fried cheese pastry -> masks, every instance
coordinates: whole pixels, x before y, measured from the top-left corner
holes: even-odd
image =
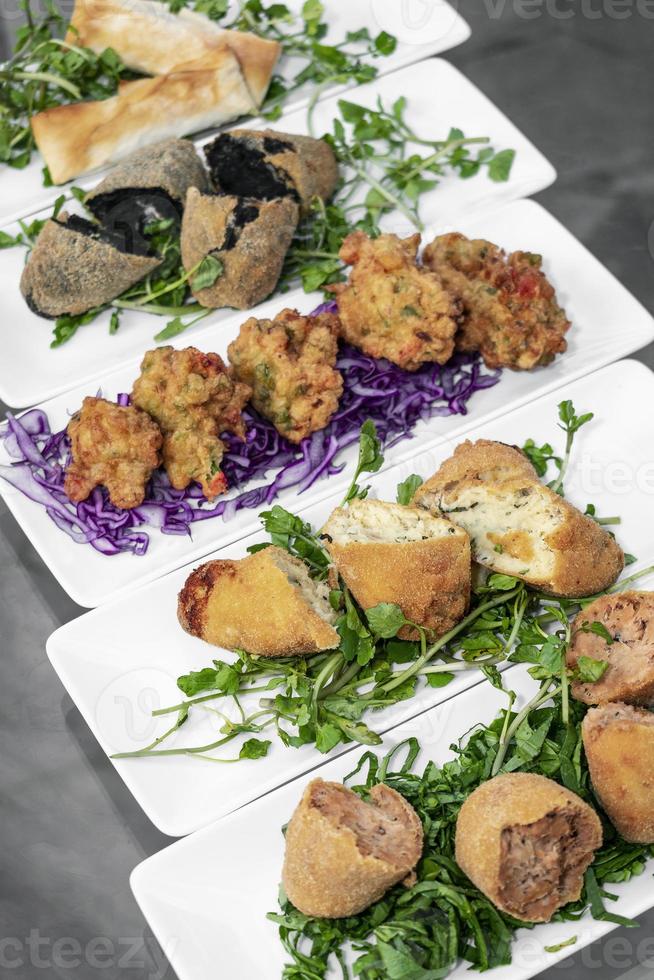
[[[272,320],[251,318],[242,325],[238,337],[228,346],[228,356],[236,378],[252,388],[251,402],[260,414],[270,420],[280,433],[292,443],[298,443],[312,433],[325,427],[336,410],[343,390],[343,377],[335,367],[338,350],[339,319],[334,314],[324,313],[313,316],[303,316],[295,310],[285,309]]]
[[[195,569],[188,578],[178,598],[178,620],[185,631],[209,643],[230,650],[242,649],[251,654],[268,657],[310,654],[339,647],[340,638],[333,625],[337,618],[329,603],[329,586],[311,579],[304,563],[282,549],[272,546],[241,560],[213,560]]]
[[[616,581],[624,565],[624,555],[614,538],[594,521],[539,481],[535,471],[520,449],[481,439],[478,443],[464,442],[457,447],[453,456],[442,464],[439,470],[416,491],[413,502],[435,514],[446,517],[470,534],[473,560],[493,571],[513,576],[549,593],[570,598],[586,596],[604,590]]]
[[[68,423],[67,432],[70,439],[72,460],[65,473],[64,491],[74,503],[85,500],[96,486],[105,486],[113,506],[125,509],[134,508],[143,502],[147,482],[159,464],[162,435],[156,423],[144,412],[132,406],[120,406],[98,397],[85,397],[81,408]]]
[[[348,282],[334,285],[332,289],[337,298],[344,339],[371,357],[385,358],[407,370],[415,371],[425,362],[444,364],[452,356],[460,306],[444,288],[435,273],[415,263],[421,235],[401,239],[392,234],[383,234],[372,240],[361,230],[347,236],[339,253],[342,260],[353,267]]]
[[[163,434],[163,463],[173,488],[183,490],[192,480],[199,483],[207,499],[211,499],[225,491],[227,484],[220,467],[225,447],[219,436],[226,431],[244,438],[245,425],[241,412],[250,395],[249,387],[233,380],[219,355],[212,353],[203,353],[193,347],[179,350],[166,346],[146,352],[141,365],[141,374],[134,384],[131,398],[134,405],[148,413],[158,424]]]
[[[607,703],[588,711],[582,724],[582,737],[594,790],[613,825],[625,840],[637,843],[654,843],[654,714],[647,710],[620,703]]]
[[[575,794],[549,779],[536,774],[517,772],[497,776],[481,784],[463,803],[457,821],[455,843],[456,861],[467,876],[499,909],[520,920],[528,922],[548,922],[559,908],[580,897],[585,873],[602,841],[601,823],[595,811]]]
[[[577,667],[581,656],[609,664],[602,675],[596,682],[573,681],[571,690],[574,698],[587,704],[602,704],[613,700],[638,705],[654,704],[654,593],[648,592],[627,591],[600,597],[583,609],[573,621],[571,640],[566,655],[567,666],[574,671]],[[612,639],[610,644],[604,636],[587,630],[594,623],[601,623]]]
[[[431,515],[421,508],[367,499],[351,501],[347,507],[336,508],[321,532],[339,574],[361,607],[366,610],[384,602],[397,604],[408,620],[428,630],[436,637],[448,631],[463,617],[469,604],[471,583],[471,565],[470,542],[466,532],[449,521]],[[419,639],[419,633],[414,627],[403,626],[398,635],[405,639]]]
[[[558,303],[555,291],[542,270],[542,256],[533,253],[517,251],[508,256],[501,248],[486,240],[470,240],[460,233],[441,235],[425,248],[423,259],[425,265],[438,275],[444,286],[463,302],[463,314],[457,339],[457,348],[464,351],[479,351],[488,367],[527,370],[546,365],[568,348],[564,336],[571,325],[565,312]]]
[[[289,823],[286,833],[282,881],[287,897],[305,915],[332,918],[342,918],[357,914],[382,897],[389,888],[410,876],[421,856],[423,844],[423,829],[417,812],[398,792],[383,784],[374,785],[370,791],[370,803],[339,783],[324,781],[318,778],[309,784]]]

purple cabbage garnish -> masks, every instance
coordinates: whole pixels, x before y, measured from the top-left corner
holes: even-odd
[[[245,442],[230,433],[222,436],[227,448],[221,465],[232,492],[273,472],[275,476],[264,485],[209,503],[196,483],[181,492],[172,488],[164,471],[159,469],[150,480],[143,504],[129,511],[112,506],[105,488],[96,488],[87,500],[74,505],[63,491],[65,469],[70,461],[70,444],[65,430],[52,434],[46,412],[34,408],[17,420],[7,412],[7,428],[0,436],[7,454],[17,462],[0,466],[0,476],[36,503],[40,504],[57,526],[78,543],[86,543],[107,556],[127,552],[142,556],[148,550],[149,536],[141,527],[158,528],[163,534],[190,535],[192,523],[217,518],[227,521],[242,509],[255,509],[271,504],[281,491],[292,487],[302,494],[320,479],[340,473],[345,464],[337,462],[340,452],[358,440],[362,423],[372,418],[384,449],[410,437],[415,424],[433,417],[467,413],[467,402],[475,392],[497,384],[500,372],[485,372],[477,355],[457,354],[444,366],[430,364],[410,373],[384,360],[376,360],[343,343],[336,363],[346,382],[338,410],[325,429],[318,431],[295,446],[282,437],[271,423],[249,408],[244,413],[247,430]],[[335,302],[320,305],[313,313],[337,311]],[[129,395],[119,394],[117,404],[129,404]]]

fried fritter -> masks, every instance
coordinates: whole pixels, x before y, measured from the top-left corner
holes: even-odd
[[[324,313],[314,316],[302,316],[296,310],[285,309],[272,320],[249,319],[241,327],[238,337],[228,346],[228,355],[236,378],[252,388],[252,403],[259,413],[270,420],[281,434],[293,443],[298,443],[313,432],[324,428],[337,408],[343,389],[343,380],[340,372],[335,369],[339,320],[334,314]]]
[[[594,790],[612,823],[626,841],[654,844],[654,714],[647,710],[620,703],[607,703],[588,711],[582,725],[583,742]]]
[[[333,285],[332,290],[337,296],[343,338],[372,357],[385,358],[407,370],[415,371],[425,362],[445,363],[452,356],[460,305],[443,287],[438,277],[430,270],[417,265],[416,260],[420,239],[418,233],[404,240],[392,234],[383,234],[373,241],[360,230],[347,236],[340,250],[341,259],[353,267],[348,283]]]
[[[121,406],[98,397],[85,397],[81,408],[68,423],[67,432],[71,442],[72,461],[65,473],[64,491],[72,502],[84,501],[96,486],[106,486],[111,502],[118,508],[129,509],[140,505],[144,498],[146,485],[152,473],[159,466],[162,435],[156,423],[144,412],[133,406]]]
[[[370,499],[352,500],[347,507],[337,508],[330,516],[322,532],[326,545],[339,573],[361,607],[366,611],[382,602],[398,604],[407,619],[438,637],[453,627],[465,614],[470,599],[471,576],[470,542],[467,533],[451,522],[427,513],[424,509]],[[403,639],[419,640],[419,632],[413,627],[404,626],[398,634]]]
[[[340,783],[324,781],[318,778],[309,783],[288,825],[285,840],[285,855],[282,876],[285,892],[292,903],[307,916],[342,918],[357,914],[379,899],[391,887],[404,879],[410,884],[413,870],[421,856],[423,844],[423,828],[418,814],[401,794],[382,783],[371,787],[368,802]]]
[[[624,565],[623,552],[612,536],[593,520],[539,481],[534,469],[520,450],[503,444],[481,440],[475,444],[465,441],[415,493],[413,503],[450,520],[466,530],[470,536],[473,559],[493,571],[517,577],[536,587],[553,594],[570,598],[586,596],[606,589],[616,581]]]
[[[239,561],[225,560],[210,561],[194,570],[187,579],[178,599],[178,620],[185,631],[210,643],[231,650],[243,649],[250,654],[269,657],[308,654],[336,648],[341,640],[334,627],[336,616],[329,602],[329,587],[310,578],[305,564],[282,549],[272,546]]]
[[[580,897],[585,873],[602,841],[602,827],[596,812],[574,793],[548,778],[533,773],[518,772],[499,775],[481,784],[464,802],[457,820],[455,846],[456,861],[467,876],[499,909],[520,920],[531,922],[548,922],[560,907]]]
[[[576,617],[572,625],[571,641],[566,654],[567,665],[572,671],[577,668],[581,656],[609,664],[600,678],[592,683],[577,680],[572,683],[572,694],[578,700],[588,704],[600,704],[612,701],[618,701],[639,705],[654,705],[654,592],[626,591],[600,597],[585,607]],[[588,630],[593,623],[599,623],[613,639],[608,643],[606,637]]]
[[[207,499],[213,498],[226,490],[227,484],[220,467],[225,447],[219,436],[227,431],[244,438],[245,426],[241,412],[250,395],[249,387],[233,380],[220,356],[214,353],[203,353],[193,347],[178,351],[168,346],[146,352],[141,365],[141,374],[133,386],[132,403],[147,412],[159,425],[163,434],[163,463],[174,489],[184,489],[192,480],[199,483]]]
[[[464,351],[479,351],[488,367],[526,370],[549,364],[557,354],[568,349],[564,336],[570,326],[565,311],[559,306],[554,289],[542,271],[542,256],[533,253],[517,251],[508,256],[501,248],[485,240],[470,240],[460,233],[452,233],[438,237],[424,249],[423,263],[437,274],[445,287],[463,302],[463,315],[457,339],[457,348]]]

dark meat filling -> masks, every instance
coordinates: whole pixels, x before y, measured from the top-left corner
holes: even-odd
[[[287,173],[267,162],[263,152],[254,147],[244,139],[237,139],[227,134],[222,134],[206,147],[204,151],[212,178],[217,186],[225,193],[262,200],[271,200],[276,198],[290,196],[294,201],[299,201],[299,197]],[[270,140],[285,148],[281,141]]]
[[[140,256],[146,256],[150,254],[149,244],[138,236],[133,236],[128,228],[104,228],[77,214],[72,214],[64,221],[55,218],[56,223],[63,227],[82,235],[107,244],[124,254]]]
[[[581,879],[592,857],[593,852],[589,825],[575,809],[554,810],[532,824],[507,827],[502,833],[500,866],[501,896],[509,911],[518,918],[538,918],[549,919],[556,910],[577,895]]]
[[[172,219],[176,225],[182,220],[183,203],[175,199],[164,188],[121,188],[107,193],[99,194],[88,201],[87,207],[108,231],[117,231],[125,236],[132,235],[132,240],[143,239],[143,247],[148,247],[144,237],[144,228],[152,222]]]

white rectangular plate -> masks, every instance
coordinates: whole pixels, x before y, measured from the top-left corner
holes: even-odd
[[[350,98],[363,105],[374,106],[379,95],[388,106],[402,94],[408,99],[407,120],[419,133],[438,139],[444,138],[452,126],[459,126],[468,136],[489,136],[496,149],[514,148],[517,152],[510,179],[504,183],[492,182],[484,172],[466,181],[454,176],[444,178],[437,187],[422,197],[421,216],[427,227],[477,211],[482,205],[491,206],[528,195],[549,185],[555,178],[555,172],[549,163],[491,103],[469,81],[447,62],[435,60],[411,66],[352,92]],[[153,338],[164,326],[167,319],[133,311],[124,315],[117,335],[108,335],[108,313],[82,329],[62,348],[50,350],[52,323],[30,312],[18,288],[26,251],[20,247],[0,251],[0,287],[3,297],[3,355],[0,361],[0,398],[10,405],[22,407],[47,399],[131,361],[154,344]],[[184,333],[181,346],[197,342],[208,333],[226,335],[235,323],[240,323],[249,315],[224,309],[213,312],[199,326]],[[336,97],[319,102],[315,112],[315,133],[331,131],[334,118],[339,116]],[[299,110],[278,121],[272,128],[293,133],[307,133],[306,111]],[[402,234],[416,230],[394,212],[386,218],[387,229]],[[293,300],[293,293],[277,296],[277,310]],[[18,226],[9,226],[8,234],[15,234]],[[39,215],[49,217],[50,207]],[[260,307],[251,311],[255,316],[261,311]]]
[[[393,0],[359,0],[355,3],[345,3],[341,0],[323,0],[329,32],[323,43],[336,43],[344,39],[348,32],[367,27],[373,37],[383,30],[394,35],[398,42],[395,50],[390,56],[362,59],[374,64],[380,76],[455,47],[467,40],[471,30],[458,12],[444,0],[434,0],[415,12]],[[26,169],[16,170],[3,165],[0,169],[0,221],[7,222],[31,213],[54,201],[70,184],[47,188],[43,186],[42,171],[45,162],[37,151]],[[313,91],[306,86],[289,96],[284,108],[284,116],[307,105]],[[288,81],[292,80],[303,65],[295,58],[282,57],[275,72]],[[106,167],[71,183],[90,188],[108,171]],[[319,98],[324,98],[346,89],[344,85],[326,86]],[[305,0],[287,0],[286,5],[296,13],[300,10]],[[249,120],[248,125],[257,125],[256,121]],[[282,128],[279,121],[275,128]]]
[[[177,595],[191,569],[187,566],[115,603],[89,613],[57,630],[48,641],[47,652],[54,667],[106,754],[141,749],[170,726],[169,718],[154,726],[150,711],[182,700],[175,681],[180,674],[208,666],[214,657],[234,658],[183,632],[176,619]],[[642,365],[628,361],[606,368],[495,421],[478,426],[471,435],[522,445],[528,437],[560,447],[562,434],[557,428],[557,404],[564,398],[572,398],[578,411],[595,411],[593,423],[580,430],[571,471],[566,479],[567,497],[583,509],[590,500],[596,504],[599,516],[622,516],[617,539],[645,565],[654,563],[654,526],[650,519],[654,477],[654,450],[651,443],[648,407],[654,399],[654,375]],[[266,759],[223,766],[182,757],[115,760],[116,769],[152,821],[166,834],[184,836],[321,763],[325,759],[312,747],[285,749],[272,735],[273,743]],[[464,672],[443,689],[420,688],[414,698],[366,718],[373,729],[381,733],[478,682],[477,672]],[[370,479],[373,496],[394,501],[397,484],[414,471],[428,478],[459,441],[450,439]],[[215,740],[222,721],[211,713],[191,719],[176,736],[175,746],[204,744]],[[302,517],[319,528],[340,500],[340,494],[304,511]],[[249,544],[265,538],[261,533],[220,552],[220,557],[241,558]],[[232,742],[221,755],[226,758],[238,754]],[[265,616],[265,607],[255,613]]]
[[[531,372],[505,371],[498,385],[473,395],[467,416],[436,418],[415,428],[413,441],[400,443],[387,453],[388,464],[413,455],[430,441],[452,437],[644,346],[654,338],[654,320],[599,262],[546,211],[532,201],[520,201],[482,217],[470,217],[455,226],[470,236],[491,239],[509,250],[523,248],[544,253],[545,267],[574,325],[568,334],[569,350],[548,367]],[[231,522],[207,521],[195,526],[192,539],[152,532],[146,556],[121,555],[110,558],[96,553],[90,546],[76,544],[54,525],[42,508],[31,502],[0,479],[0,492],[23,529],[63,587],[82,606],[96,606],[259,528],[256,511],[242,511]],[[96,381],[84,384],[45,405],[54,430],[63,428],[86,394],[94,394],[99,386],[109,399],[121,391],[130,391],[138,370],[138,361]],[[232,315],[217,334],[215,327],[207,326],[191,336],[177,338],[176,345],[183,348],[191,341],[204,350],[215,350],[224,356],[227,345],[237,333],[242,318]],[[293,489],[284,493],[278,501],[304,507],[348,483],[348,467],[342,475],[319,482],[298,500]],[[286,304],[308,312],[314,302],[302,293],[285,295]],[[261,316],[271,316],[283,306],[279,300],[272,300],[261,306]],[[356,451],[354,447],[344,458],[352,459]]]
[[[264,798],[148,858],[134,869],[130,881],[137,901],[180,980],[203,980],[215,974],[218,960],[220,977],[278,980],[287,961],[275,924],[266,919],[266,912],[278,911],[277,894],[284,852],[282,826],[287,823],[307,783],[307,778],[294,781]],[[506,705],[505,695],[487,685],[479,685],[388,733],[375,751],[380,757],[409,736],[418,738],[422,748],[413,770],[421,773],[430,759],[440,765],[453,757],[449,745],[459,740],[471,726],[479,722],[488,724]],[[587,913],[580,921],[540,925],[517,932],[512,965],[491,970],[488,975],[493,980],[527,980],[616,928],[610,923],[594,921]],[[610,911],[629,917],[639,917],[654,901],[651,885],[654,860],[650,860],[642,874],[628,883],[609,887],[619,898],[617,902],[607,902]],[[315,774],[326,780],[341,781],[353,768],[363,749],[327,763]],[[516,706],[525,704],[536,685],[523,666],[509,669],[505,682],[520,695]],[[469,964],[460,964],[449,976],[454,980],[472,977]],[[552,954],[544,950],[568,939],[576,934],[577,943]],[[340,971],[332,970],[330,977],[340,977]]]

